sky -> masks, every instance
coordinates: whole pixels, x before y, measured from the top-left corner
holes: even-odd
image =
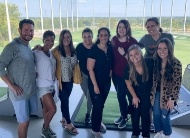
[[[110,16],[113,17],[143,17],[143,12],[144,0],[67,0],[61,0],[61,11],[62,17],[66,17],[66,1],[68,1],[68,14],[71,18],[72,15],[71,4],[73,1],[73,15],[77,17],[77,7],[76,5],[77,1],[78,1],[78,16],[81,17],[93,17],[93,9],[94,11],[94,16],[97,17],[109,17],[109,1],[110,1]],[[145,0],[145,17],[155,16],[158,17],[160,16],[160,2],[161,0]],[[40,11],[39,0],[27,0],[28,8],[28,13],[29,17],[40,17]],[[185,6],[185,4],[186,0],[173,0],[173,16],[184,16]],[[172,0],[162,0],[162,12],[161,11],[162,16],[170,16],[171,14],[171,10]],[[51,17],[51,0],[40,0],[42,1],[43,17]],[[25,0],[7,0],[8,3],[16,4],[18,7],[22,17],[26,17],[25,6]],[[60,0],[52,0],[53,9],[53,13],[54,17],[59,17],[59,10]],[[187,0],[187,16],[190,16],[190,0]],[[1,3],[4,3],[4,0],[0,0]],[[127,11],[126,8],[126,1],[127,1]],[[94,4],[94,9],[93,7]]]

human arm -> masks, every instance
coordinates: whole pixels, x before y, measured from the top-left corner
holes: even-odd
[[[128,60],[128,56],[127,52],[125,52],[124,48],[120,47],[118,47],[118,52]]]
[[[119,50],[117,51],[128,60],[127,51],[126,53],[123,47],[119,47],[115,50]],[[111,40],[111,45],[114,47],[116,47],[116,42],[115,44],[116,39],[118,39],[115,35]]]
[[[145,48],[146,36],[145,34],[139,41],[138,45],[142,48],[141,49]]]
[[[1,78],[8,86],[12,91],[16,93],[16,95],[21,95],[23,93],[23,89],[20,87],[12,83],[12,82],[7,75],[3,75],[5,76],[1,76]]]
[[[140,101],[136,94],[135,90],[134,89],[130,80],[130,74],[129,76],[130,72],[129,74],[130,70],[130,66],[127,64],[124,70],[124,76],[125,82],[129,91],[131,94],[133,98],[132,101],[132,105],[133,103],[134,107],[138,108],[138,103],[140,103]]]
[[[174,102],[176,102],[179,97],[179,93],[181,85],[182,73],[182,66],[179,60],[176,59],[174,63],[174,68],[173,66],[174,70],[173,74],[172,87],[172,92],[170,93],[170,97],[167,102],[167,108],[172,110],[174,106]]]
[[[125,80],[125,82],[129,91],[131,94],[133,98],[132,101],[135,108],[138,108],[138,103],[139,105],[140,101],[136,94],[134,89],[130,80]]]
[[[11,45],[7,45],[4,49],[0,56],[0,76],[3,81],[7,84],[10,89],[18,95],[21,95],[23,92],[22,88],[21,88],[18,86],[14,84],[8,76],[7,73],[7,69],[10,65],[11,67],[11,62],[15,62],[13,60],[15,56],[16,52],[15,53],[16,49],[15,47],[17,46]]]
[[[32,49],[32,51],[37,50],[42,51],[42,46],[41,45],[37,45],[33,47],[35,48]]]
[[[90,78],[92,82],[94,87],[94,91],[96,94],[100,94],[99,88],[97,83],[94,71],[94,68],[96,60],[91,58],[88,58],[87,61],[87,68],[89,72]]]
[[[157,81],[157,74],[156,67],[157,69],[156,64],[156,60],[154,60],[153,67],[153,71],[152,80],[152,84],[153,82],[150,94],[150,99],[152,107],[154,104],[155,97],[157,85],[158,84]]]

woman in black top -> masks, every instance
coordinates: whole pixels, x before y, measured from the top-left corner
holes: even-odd
[[[111,84],[111,70],[112,64],[113,58],[112,60],[113,55],[112,48],[110,44],[109,37],[110,39],[110,32],[108,28],[103,27],[98,30],[98,36],[97,40],[91,49],[89,53],[89,56],[87,62],[87,68],[89,72],[89,81],[88,86],[93,106],[92,111],[92,118],[91,116],[92,122],[92,132],[95,136],[99,136],[102,134],[99,132],[104,132],[106,131],[106,127],[105,127],[102,122],[101,124],[104,105],[105,102],[109,92]]]
[[[153,60],[149,58],[150,59],[143,58],[143,54],[140,47],[138,45],[134,44],[135,45],[130,46],[128,50],[129,55],[128,56],[129,64],[130,65],[125,68],[125,81],[127,85],[127,87],[132,96],[132,100],[133,106],[131,117],[132,117],[132,123],[133,129],[132,138],[137,138],[140,134],[139,123],[141,117],[142,130],[142,134],[143,138],[149,138],[150,136],[150,132],[149,134],[150,128],[150,112],[149,114],[150,106],[150,94],[152,86],[152,80]]]
[[[88,85],[88,78],[87,61],[89,51],[91,48],[93,44],[92,40],[93,38],[93,34],[91,29],[87,28],[85,28],[82,33],[83,42],[78,44],[76,48],[77,56],[77,57],[79,61],[79,65],[81,70],[82,76],[82,83],[80,84],[84,94],[86,96],[87,102],[87,111],[86,113],[84,122],[86,125],[90,123],[91,122],[90,115],[92,108],[92,104],[89,92]]]

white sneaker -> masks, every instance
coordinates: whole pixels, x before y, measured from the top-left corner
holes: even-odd
[[[164,138],[164,137],[163,133],[159,132],[158,131],[154,137],[155,138]]]

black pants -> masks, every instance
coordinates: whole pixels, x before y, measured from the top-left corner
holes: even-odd
[[[92,130],[96,132],[100,132],[100,128],[101,124],[103,111],[104,105],[108,95],[111,85],[111,78],[109,81],[105,82],[102,84],[98,84],[99,90],[100,90],[100,94],[96,94],[94,91],[94,87],[92,83],[89,82],[89,91],[93,107],[92,110],[91,120],[92,122]]]
[[[142,135],[143,137],[147,137],[149,138],[150,136],[150,95],[148,94],[146,95],[137,95],[140,101],[140,102],[138,106],[138,108],[133,107],[131,116],[132,118],[133,135],[137,135],[136,136],[140,135],[140,131],[139,127],[140,119],[141,118],[142,131]]]
[[[130,114],[131,114],[131,110],[132,106],[131,107],[132,101],[132,97],[129,91],[128,90],[127,86],[123,77],[120,77],[114,74],[112,74],[112,80],[115,88],[117,92],[117,96],[119,104],[121,116],[124,118],[127,118],[127,115]],[[128,99],[128,100],[127,102],[126,95]],[[129,100],[129,104],[128,102]]]
[[[63,91],[59,90],[59,96],[61,103],[61,107],[62,117],[64,117],[67,122],[67,124],[70,124],[71,122],[69,110],[69,99],[73,86],[73,81],[69,81],[71,82],[62,82],[62,90]]]

